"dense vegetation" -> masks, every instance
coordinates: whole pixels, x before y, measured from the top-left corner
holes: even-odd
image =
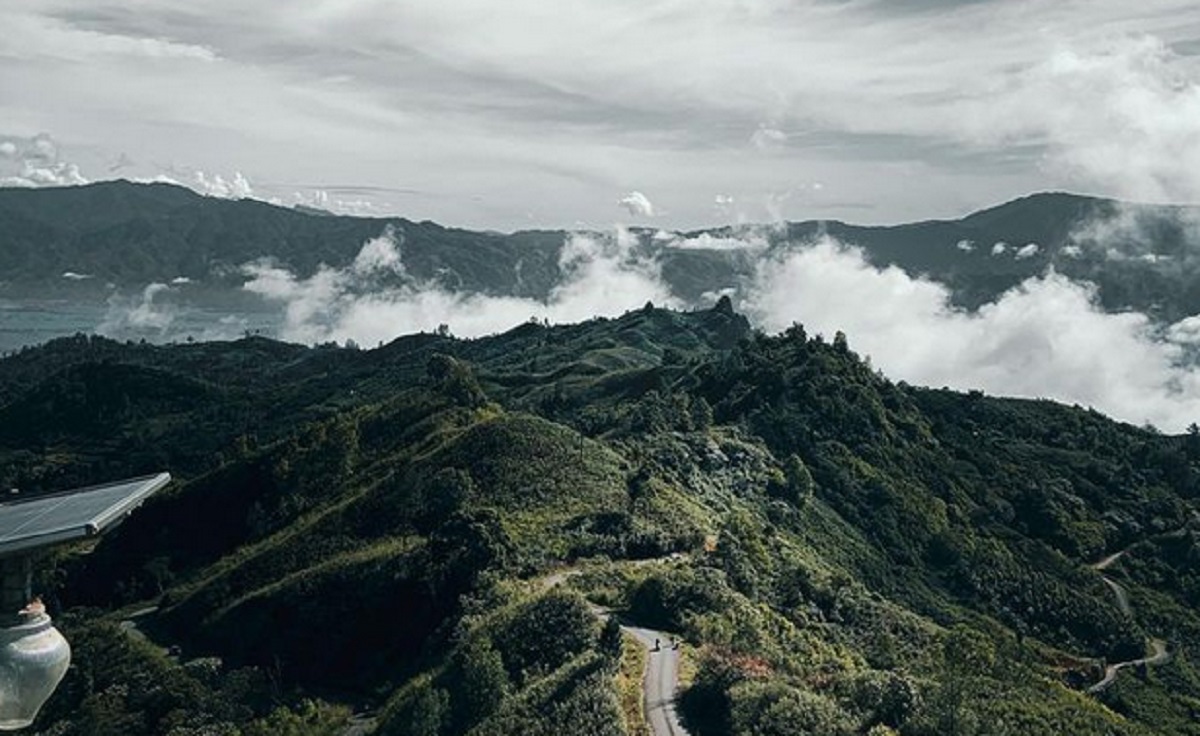
[[[37,725],[44,734],[338,733],[351,710],[372,709],[379,734],[494,734],[639,733],[638,698],[628,696],[639,654],[592,606],[685,640],[684,718],[694,734],[924,734],[1199,733],[1200,556],[1200,433],[1172,438],[1068,406],[917,388],[888,381],[855,355],[844,336],[809,336],[799,324],[777,337],[758,334],[724,301],[692,314],[647,307],[619,318],[553,328],[534,323],[480,341],[414,334],[374,350],[286,345],[259,339],[156,347],[78,336],[0,360],[0,482],[31,493],[166,468],[180,479],[92,550],[69,550],[45,566],[41,586],[76,648],[76,665]],[[1107,691],[1086,694],[1108,663],[1143,657],[1151,639],[1164,641],[1169,662],[1122,672]],[[1127,589],[1133,610],[1124,612],[1093,562],[1125,552],[1104,574]]]

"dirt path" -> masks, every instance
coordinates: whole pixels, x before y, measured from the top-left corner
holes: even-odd
[[[1090,687],[1085,691],[1092,694],[1102,692],[1112,685],[1120,671],[1126,668],[1147,665],[1157,665],[1169,661],[1170,655],[1163,640],[1154,639],[1149,642],[1154,652],[1153,656],[1108,665],[1103,679]]]
[[[1165,642],[1159,639],[1152,639],[1147,641],[1153,654],[1148,657],[1110,664],[1105,669],[1105,674],[1102,680],[1087,688],[1086,692],[1092,694],[1102,692],[1110,687],[1115,681],[1120,671],[1127,668],[1162,664],[1170,660],[1170,655]],[[1126,615],[1132,617],[1133,613],[1128,594],[1123,586],[1102,573],[1101,577],[1106,586],[1113,592],[1118,608]],[[1123,550],[1108,556],[1091,566],[1095,570],[1101,573],[1123,557],[1127,551]]]

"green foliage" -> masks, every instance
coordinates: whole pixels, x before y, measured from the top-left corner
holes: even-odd
[[[849,736],[857,732],[856,723],[834,703],[818,694],[790,688],[777,683],[745,682],[732,689],[730,695],[732,732],[749,736]]]
[[[681,706],[695,734],[845,733],[1190,733],[1200,690],[1196,512],[1200,443],[1117,424],[1084,409],[892,385],[853,354],[848,340],[811,337],[798,325],[777,337],[756,335],[727,306],[691,314],[651,308],[564,328],[532,324],[476,342],[419,334],[372,351],[295,347],[259,340],[163,347],[76,338],[0,361],[0,413],[30,423],[0,436],[0,471],[38,493],[67,480],[102,480],[119,471],[170,469],[182,478],[87,554],[66,554],[43,577],[51,606],[160,604],[147,634],[201,656],[179,665],[106,622],[78,627],[77,665],[44,726],[53,733],[324,732],[345,715],[335,707],[305,705],[298,692],[340,692],[357,704],[380,704],[381,734],[559,733],[564,722],[581,735],[619,733],[623,724],[614,686],[620,626],[601,623],[572,584],[625,620],[683,637],[699,658]],[[1164,640],[1171,662],[1124,670],[1103,694],[1084,694],[1107,662],[1143,657],[1150,639]],[[546,591],[545,571],[580,564],[585,572]],[[1131,610],[1123,610],[1101,574],[1127,591]],[[1101,573],[1089,566],[1117,551],[1125,553]]]
[[[504,662],[499,652],[493,647],[488,639],[482,637],[469,642],[459,650],[454,660],[454,668],[459,682],[464,715],[468,725],[477,723],[495,711],[503,701],[508,689],[508,679]]]

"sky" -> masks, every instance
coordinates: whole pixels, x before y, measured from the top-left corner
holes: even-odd
[[[1037,190],[1062,189],[1147,201],[1195,202],[1200,195],[1200,6],[1190,0],[718,0],[438,0],[278,3],[80,0],[9,0],[0,11],[0,184],[39,186],[121,178],[174,180],[215,196],[246,196],[360,214],[395,214],[471,228],[606,227],[617,221],[671,228],[819,217],[875,224],[958,215]]]
[[[463,337],[499,332],[532,317],[563,323],[654,304],[686,308],[662,277],[660,262],[633,247],[628,225],[674,230],[737,223],[729,237],[663,235],[676,246],[744,249],[759,258],[755,274],[730,288],[756,326],[772,332],[801,321],[813,333],[847,332],[851,345],[894,380],[1064,401],[1177,432],[1200,417],[1200,314],[1166,325],[1137,312],[1107,313],[1097,304],[1095,288],[1047,270],[971,313],[956,308],[947,287],[896,269],[872,267],[852,244],[821,238],[765,253],[757,228],[787,220],[834,219],[866,224],[955,217],[1036,191],[1063,190],[1148,202],[1200,203],[1200,5],[1191,0],[512,0],[379,0],[276,3],[163,0],[7,0],[0,13],[0,187],[70,185],[115,178],[177,182],[212,196],[310,205],[342,213],[392,215],[476,229],[565,228],[560,264],[565,277],[545,301],[458,292],[405,276],[403,231],[382,228],[352,264],[299,275],[270,260],[243,264],[244,288],[281,310],[281,337],[302,342],[349,341],[367,345],[444,324]],[[175,330],[188,283],[170,282],[114,296],[101,330]],[[1086,224],[1101,254],[1133,258],[1121,215],[1112,221]],[[992,256],[1020,258],[1038,245],[1015,245]],[[1200,259],[1190,256],[1162,268],[1192,268]],[[1200,251],[1200,222],[1187,222],[1197,247]],[[379,273],[401,280],[381,289]]]

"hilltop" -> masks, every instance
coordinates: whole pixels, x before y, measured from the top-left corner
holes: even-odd
[[[648,306],[619,317],[553,327],[532,323],[477,341],[432,334],[409,335],[373,350],[289,345],[261,339],[165,346],[125,344],[94,337],[65,338],[0,361],[0,481],[32,493],[165,467],[181,479],[88,554],[67,554],[41,583],[76,650],[76,666],[37,726],[45,733],[338,733],[347,715],[336,703],[371,708],[382,734],[557,733],[567,721],[579,735],[639,733],[638,648],[596,618],[594,605],[684,640],[682,718],[693,734],[1195,733],[1200,590],[1196,572],[1200,442],[1122,424],[1077,407],[926,389],[891,382],[857,357],[845,335],[809,336],[799,324],[778,337],[759,334],[724,299],[713,308],[681,313]],[[1168,659],[1118,673],[1110,688],[1088,695],[1108,664],[1145,659],[1153,641]],[[119,623],[151,606],[138,620],[149,641],[132,637]],[[1131,609],[1115,600],[1105,576],[1124,587]],[[1103,571],[1092,564],[1116,552],[1125,553]]]

